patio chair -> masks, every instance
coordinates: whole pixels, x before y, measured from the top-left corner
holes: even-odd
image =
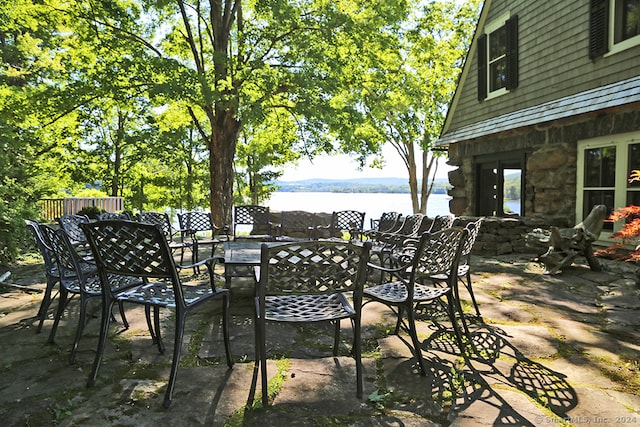
[[[65,232],[74,248],[83,256],[89,256],[89,249],[87,243],[86,237],[80,228],[80,224],[90,222],[89,217],[85,215],[74,215],[70,214],[61,216],[57,221],[61,229]]]
[[[50,343],[54,343],[59,322],[63,315],[70,296],[78,295],[80,299],[80,310],[76,332],[69,360],[71,364],[75,363],[75,356],[79,342],[82,336],[87,317],[87,306],[90,301],[100,299],[102,293],[101,284],[97,272],[96,266],[93,262],[81,257],[75,250],[67,234],[61,229],[56,230],[46,225],[41,225],[40,228],[47,241],[50,243],[50,247],[57,265],[61,284],[58,301],[58,306],[48,341]],[[108,278],[111,286],[123,283],[134,283],[133,279],[113,276]],[[120,314],[125,328],[129,327],[122,304],[119,304]]]
[[[194,242],[195,262],[199,262],[199,250],[200,246],[211,246],[211,251],[210,257],[214,256],[217,245],[225,241],[229,241],[228,227],[222,229],[214,224],[212,216],[210,212],[191,211],[178,214],[179,225],[183,236],[183,240],[190,239]]]
[[[35,333],[40,333],[49,308],[52,301],[55,297],[51,296],[56,284],[60,282],[60,275],[55,257],[49,242],[40,229],[40,225],[37,221],[29,220],[25,220],[26,226],[32,233],[37,247],[44,261],[46,280],[46,286],[41,304],[37,314],[39,322]]]
[[[418,246],[405,254],[404,264],[398,267],[385,267],[369,263],[370,270],[379,269],[391,275],[391,279],[384,283],[365,287],[363,294],[365,300],[363,306],[371,302],[379,302],[390,308],[397,316],[395,331],[396,335],[402,327],[410,336],[414,354],[417,359],[421,375],[427,375],[415,324],[416,308],[420,305],[437,301],[442,303],[453,327],[456,341],[463,356],[467,359],[461,331],[456,320],[456,310],[459,310],[459,302],[455,300],[454,288],[457,284],[457,271],[463,242],[467,232],[459,228],[450,228],[433,233],[422,233]],[[442,280],[433,278],[442,274],[446,275],[444,286],[434,284]],[[469,335],[464,317],[461,317],[466,335]]]
[[[172,254],[179,250],[180,252],[180,264],[183,264],[184,260],[184,253],[187,248],[192,251],[192,264],[194,264],[196,259],[195,250],[195,242],[191,239],[185,239],[185,237],[182,230],[174,230],[169,217],[167,213],[161,212],[146,211],[138,213],[137,218],[138,222],[151,224],[159,226],[168,244]]]
[[[316,222],[316,214],[311,212],[301,211],[283,211],[281,214],[280,224],[276,225],[275,240],[278,241],[288,242],[297,241],[303,241],[313,239]]]
[[[403,214],[396,212],[383,212],[380,218],[370,218],[371,227],[369,230],[365,230],[364,233],[366,235],[376,232],[385,232],[392,231],[399,221]]]
[[[464,227],[467,232],[465,240],[463,242],[463,246],[460,258],[459,266],[457,272],[458,281],[464,285],[468,292],[471,298],[477,316],[480,320],[482,317],[480,313],[479,307],[475,298],[472,286],[470,268],[471,253],[478,235],[484,218],[482,217],[468,223]],[[441,278],[446,280],[446,276]]]
[[[268,207],[255,205],[241,205],[234,207],[234,215],[233,232],[234,240],[247,239],[266,241],[273,241],[273,226],[270,217],[270,211]],[[238,227],[244,228],[250,228],[249,234],[240,233]]]
[[[208,279],[191,282],[183,282],[178,271],[182,268],[191,268],[195,266],[181,267],[175,264],[169,245],[161,229],[157,225],[122,220],[124,221],[105,221],[82,225],[95,258],[100,279],[103,284],[110,283],[109,277],[114,275],[134,278],[143,277],[145,281],[141,284],[117,286],[104,286],[102,296],[103,309],[98,347],[87,386],[93,386],[97,378],[99,368],[103,357],[110,320],[110,316],[106,315],[116,302],[127,302],[144,305],[146,313],[153,307],[155,318],[154,334],[158,341],[158,348],[163,353],[163,349],[159,325],[159,308],[169,308],[175,310],[175,332],[172,365],[163,404],[166,409],[170,406],[178,369],[186,319],[190,312],[210,301],[220,300],[222,305],[222,328],[227,364],[229,368],[233,366],[229,342],[228,324],[229,290],[216,288],[214,280],[214,271],[215,258],[201,261],[198,265],[207,265]]]
[[[436,215],[430,225],[428,231],[429,233],[433,233],[444,229],[452,227],[455,220],[455,217],[451,215]]]
[[[364,227],[365,212],[351,210],[333,211],[330,225],[321,225],[316,227],[316,238],[325,237],[328,230],[328,237],[343,239],[344,233],[348,233],[349,237],[349,240],[362,240],[363,227]]]
[[[284,243],[279,245],[263,244],[261,248],[261,265],[256,269],[257,293],[255,298],[256,356],[256,367],[261,372],[262,398],[263,407],[268,405],[266,344],[267,322],[309,323],[328,322],[334,325],[334,342],[333,355],[337,356],[340,337],[340,320],[345,319],[351,320],[353,331],[352,354],[355,360],[357,381],[357,396],[361,399],[363,392],[363,378],[361,356],[361,317],[362,287],[365,279],[370,242],[357,245],[346,241],[314,240],[316,241]],[[348,302],[345,292],[352,293],[353,305]]]

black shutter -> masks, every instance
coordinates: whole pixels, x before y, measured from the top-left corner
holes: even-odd
[[[609,0],[591,0],[590,6],[589,53],[589,58],[593,60],[607,52],[608,52],[608,41],[607,43],[608,30]]]
[[[518,49],[518,16],[516,15],[506,21],[506,90],[512,90],[516,88],[519,82],[518,59],[519,54]]]
[[[487,96],[487,37],[485,33],[478,38],[477,58],[478,60],[478,100],[483,101]]]

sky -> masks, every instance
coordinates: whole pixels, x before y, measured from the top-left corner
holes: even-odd
[[[385,165],[383,169],[376,169],[365,166],[362,170],[358,170],[358,161],[348,155],[316,156],[312,162],[305,158],[300,160],[297,166],[289,166],[285,168],[284,175],[278,179],[281,181],[294,181],[318,178],[331,179],[374,178],[407,178],[408,174],[405,165],[397,152],[390,146],[385,146],[383,150]],[[436,178],[447,178],[447,173],[454,168],[446,164],[446,159],[441,159],[438,168]]]

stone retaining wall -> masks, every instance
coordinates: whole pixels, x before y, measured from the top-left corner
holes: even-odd
[[[544,228],[542,221],[538,219],[532,219],[521,217],[504,218],[496,217],[485,217],[483,222],[472,252],[475,254],[486,255],[500,255],[512,253],[533,253],[532,249],[526,246],[525,241],[526,234],[537,228]],[[477,217],[464,217],[457,217],[456,224],[463,226],[469,222],[474,221]]]

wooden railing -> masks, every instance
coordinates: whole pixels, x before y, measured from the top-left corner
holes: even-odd
[[[75,214],[79,211],[88,206],[95,206],[103,209],[108,212],[118,212],[123,210],[123,201],[122,197],[107,197],[105,198],[59,198],[55,199],[51,198],[40,200],[42,215],[49,220],[53,220],[67,214]]]

